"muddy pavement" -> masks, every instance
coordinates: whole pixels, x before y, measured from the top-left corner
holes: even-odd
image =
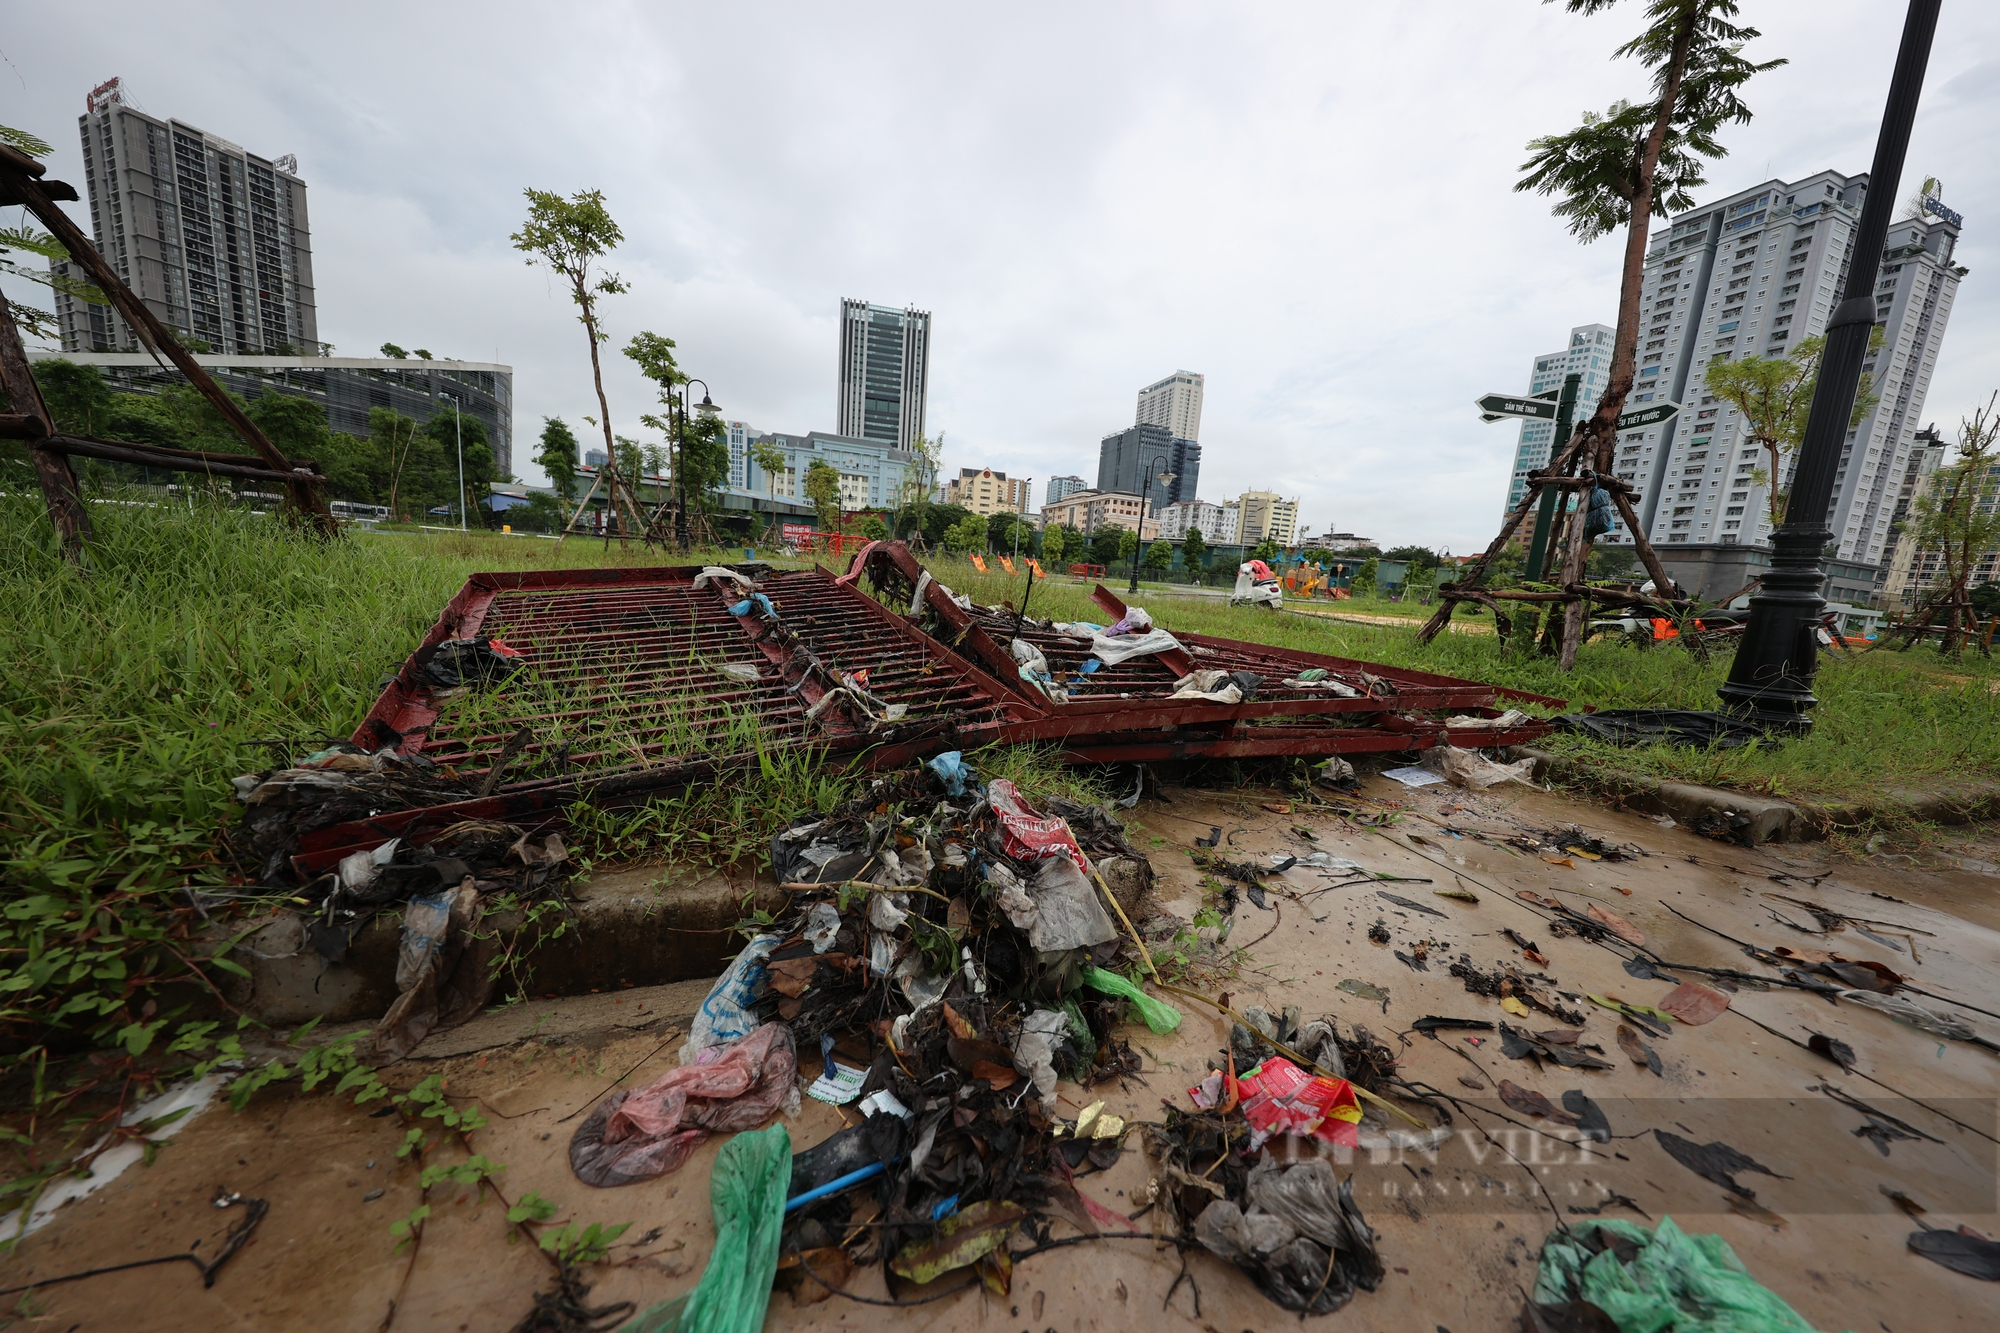
[[[1227,908],[1227,946],[1248,946],[1230,977],[1197,973],[1197,989],[1369,1029],[1430,1104],[1402,1102],[1438,1135],[1371,1114],[1358,1151],[1333,1150],[1378,1238],[1387,1278],[1331,1318],[1343,1327],[1464,1332],[1513,1326],[1543,1238],[1558,1221],[1613,1217],[1720,1234],[1760,1281],[1820,1329],[1990,1329],[2000,1322],[2000,1286],[1948,1271],[1905,1248],[1918,1223],[1996,1233],[1995,1112],[2000,1057],[1978,1045],[1929,1033],[1849,999],[1736,983],[1692,967],[1779,977],[1743,947],[1846,970],[1840,989],[1878,964],[1930,994],[1902,996],[2000,1039],[2000,1021],[1946,1001],[2000,1011],[2000,855],[1989,832],[1932,869],[1894,858],[1849,862],[1822,845],[1741,848],[1547,793],[1503,786],[1481,795],[1372,778],[1336,812],[1269,792],[1168,790],[1123,816],[1156,870],[1151,915]],[[722,1138],[703,1143],[680,1171],[642,1185],[596,1191],[573,1178],[565,1152],[576,1118],[612,1085],[639,1086],[667,1070],[705,986],[697,983],[545,1002],[481,1017],[384,1073],[399,1088],[438,1072],[454,1096],[478,1098],[490,1122],[477,1139],[504,1197],[439,1187],[421,1248],[398,1253],[388,1227],[418,1203],[416,1168],[395,1156],[401,1123],[317,1094],[270,1088],[241,1113],[211,1105],[157,1156],[58,1213],[0,1266],[5,1285],[217,1243],[236,1219],[211,1205],[219,1190],[269,1199],[269,1217],[208,1291],[191,1265],[132,1270],[37,1292],[23,1312],[51,1329],[381,1328],[452,1329],[511,1329],[550,1274],[530,1246],[507,1243],[506,1204],[533,1190],[561,1206],[557,1221],[631,1223],[605,1264],[589,1268],[593,1303],[630,1299],[642,1308],[692,1287],[714,1243],[707,1181]],[[1138,1235],[1076,1245],[1022,1263],[1006,1298],[975,1290],[907,1310],[774,1295],[767,1328],[1253,1329],[1292,1321],[1234,1268],[1206,1253],[1178,1254]],[[1156,1122],[1164,1098],[1180,1107],[1230,1041],[1227,1020],[1190,1002],[1172,1037],[1129,1030],[1145,1067],[1122,1086],[1060,1087],[1063,1116],[1104,1098],[1107,1113]],[[1146,1230],[1152,1170],[1134,1135],[1114,1167],[1078,1179],[1078,1190]],[[1254,896],[1213,865],[1317,854],[1337,863],[1270,874]],[[838,1109],[810,1100],[785,1124],[800,1149],[846,1124]],[[879,1269],[856,1273],[852,1294],[887,1300]],[[819,1073],[817,1051],[801,1053],[801,1076]],[[1425,1017],[1494,1025],[1436,1028]],[[1635,964],[1637,938],[1660,964]]]

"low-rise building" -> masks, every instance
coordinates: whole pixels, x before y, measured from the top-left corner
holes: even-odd
[[[1142,540],[1153,540],[1160,536],[1160,521],[1145,513],[1145,503],[1138,494],[1100,491],[1092,489],[1068,495],[1054,504],[1044,506],[1041,512],[1044,526],[1066,526],[1087,534],[1108,526],[1137,531]]]
[[[839,472],[839,504],[844,511],[892,507],[905,502],[905,483],[913,478],[916,458],[910,451],[879,441],[815,431],[800,436],[781,433],[764,433],[746,440],[744,465],[745,491],[804,501],[805,475],[814,460],[822,461]],[[756,460],[750,446],[765,443],[775,445],[784,455],[783,468],[767,474]]]
[[[1905,507],[1908,518],[1893,540],[1891,559],[1882,589],[1881,606],[1900,613],[1913,612],[1936,587],[1945,581],[1946,569],[1942,551],[1937,547],[1920,547],[1907,527],[1914,519],[1915,500],[1930,493],[1941,474],[1935,463],[1915,484],[1910,502]],[[1976,588],[1984,582],[2000,581],[2000,550],[1988,550],[1975,560],[1967,587]],[[2000,500],[2000,463],[1991,468],[1992,477],[1979,506],[1982,511],[1991,514]]]
[[[1166,506],[1159,510],[1159,531],[1162,538],[1174,541],[1184,541],[1189,531],[1198,531],[1209,546],[1233,544],[1236,536],[1235,519],[1241,510],[1195,499]]]
[[[1021,513],[1028,507],[1028,481],[1008,478],[1007,474],[990,469],[961,468],[957,477],[948,480],[944,489],[944,503],[958,505],[982,516],[998,513]]]
[[[1319,548],[1338,553],[1377,548],[1378,544],[1375,540],[1350,533],[1331,531],[1316,537],[1300,538],[1299,545],[1303,548]]]

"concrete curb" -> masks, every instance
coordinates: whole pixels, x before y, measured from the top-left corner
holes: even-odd
[[[1725,836],[1744,845],[1820,840],[1841,829],[1862,829],[1887,818],[1958,826],[2000,817],[2000,784],[1986,783],[1950,791],[1894,791],[1883,802],[1819,806],[1686,783],[1661,781],[1607,773],[1596,765],[1529,747],[1511,747],[1509,758],[1533,758],[1537,781],[1611,797],[1621,804],[1645,814],[1666,814],[1701,833]]]

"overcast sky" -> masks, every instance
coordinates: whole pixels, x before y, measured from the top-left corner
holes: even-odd
[[[1618,241],[1578,247],[1539,199],[1510,192],[1526,141],[1646,88],[1641,69],[1609,55],[1639,24],[1640,0],[1587,20],[1532,0],[1414,0],[1396,5],[1019,3],[1003,7],[865,4],[228,4],[178,3],[13,8],[0,35],[0,118],[54,142],[53,174],[81,182],[76,119],[93,84],[117,74],[136,103],[270,155],[295,153],[309,188],[320,332],[343,355],[366,355],[384,341],[515,367],[517,471],[540,482],[528,459],[542,416],[594,413],[584,339],[565,296],[510,248],[525,188],[602,188],[627,240],[613,263],[633,288],[603,308],[615,348],[643,328],[670,335],[728,415],[769,431],[834,430],[840,297],[933,311],[929,428],[946,436],[945,466],[988,465],[1017,475],[1094,474],[1099,437],[1132,422],[1136,389],[1179,368],[1206,374],[1201,495],[1217,501],[1254,486],[1300,496],[1305,523],[1466,552],[1486,544],[1504,500],[1517,428],[1480,423],[1470,402],[1481,391],[1524,389],[1531,356],[1562,345],[1572,324],[1615,319]],[[1749,53],[1793,62],[1750,85],[1755,122],[1730,129],[1707,196],[1825,169],[1867,171],[1904,7],[1897,0],[1743,0],[1743,18],[1765,32]],[[2000,298],[1993,287],[1994,131],[2000,124],[2000,5],[1950,0],[1940,27],[1903,191],[1934,174],[1968,224],[1957,255],[1968,267],[1925,414],[1948,424],[2000,383]],[[619,430],[640,435],[647,385],[614,355],[606,386]]]

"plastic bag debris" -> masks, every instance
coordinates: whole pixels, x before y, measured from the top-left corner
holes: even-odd
[[[1953,1016],[1943,1015],[1925,1009],[1907,1000],[1864,990],[1842,990],[1837,992],[1838,998],[1877,1010],[1934,1035],[1957,1040],[1976,1040],[1976,1033],[1969,1025]]]
[[[1035,918],[1029,929],[1029,943],[1038,952],[1061,951],[1106,943],[1118,938],[1118,932],[1088,879],[1066,856],[1053,856],[1043,861],[1027,890],[1035,905]]]
[[[1771,743],[1774,739],[1758,725],[1737,716],[1719,712],[1654,709],[1601,709],[1594,713],[1557,716],[1549,720],[1557,730],[1572,731],[1620,746],[1662,743],[1727,750],[1757,742]]]
[[[755,684],[761,680],[761,672],[756,665],[749,663],[720,663],[712,669],[724,679],[740,683]]]
[[[1348,1081],[1309,1074],[1282,1056],[1273,1056],[1254,1070],[1238,1078],[1242,1112],[1254,1131],[1249,1144],[1253,1151],[1274,1135],[1283,1134],[1321,1139],[1329,1143],[1350,1148],[1359,1146],[1358,1125],[1362,1115],[1357,1096]]]
[[[950,751],[934,756],[926,765],[944,785],[948,795],[954,798],[963,798],[970,790],[976,793],[979,787],[975,774],[965,762],[960,751]]]
[[[1108,632],[1094,636],[1091,642],[1091,654],[1108,666],[1114,666],[1134,658],[1172,651],[1182,651],[1182,645],[1173,635],[1163,630],[1151,630],[1114,636]]]
[[[1056,1047],[1068,1033],[1068,1021],[1060,1011],[1038,1010],[1024,1018],[1020,1035],[1015,1040],[1012,1050],[1014,1068],[1032,1082],[1045,1113],[1052,1113],[1055,1103],[1056,1074],[1053,1063]]]
[[[1814,1333],[1812,1327],[1776,1295],[1757,1283],[1726,1242],[1716,1235],[1688,1235],[1667,1217],[1653,1230],[1622,1220],[1587,1221],[1551,1234],[1543,1244],[1532,1300],[1545,1307],[1584,1300],[1604,1310],[1619,1329],[1697,1329],[1704,1333]]]
[[[768,596],[762,593],[754,593],[729,607],[729,614],[739,617],[749,616],[753,608],[760,610],[767,619],[778,620],[778,614]]]
[[[717,980],[696,1013],[688,1038],[679,1051],[679,1062],[684,1066],[693,1063],[704,1050],[748,1036],[760,1025],[750,1011],[766,972],[765,961],[781,941],[777,935],[765,934],[752,940]]]
[[[1421,767],[1410,767],[1406,766],[1383,771],[1383,776],[1396,781],[1407,787],[1415,788],[1442,783],[1447,780],[1440,774]]]
[[[1083,983],[1093,989],[1127,999],[1151,1031],[1162,1036],[1175,1031],[1182,1020],[1182,1014],[1174,1006],[1150,996],[1124,977],[1093,966],[1084,968],[1080,974]]]
[[[574,1133],[568,1153],[573,1172],[587,1185],[610,1187],[640,1182],[676,1170],[708,1133],[739,1133],[764,1123],[797,1093],[793,1085],[796,1061],[792,1030],[783,1023],[769,1023],[723,1048],[712,1061],[677,1067],[642,1090],[616,1090],[599,1103]],[[783,1145],[789,1163],[789,1139]]]
[[[1218,669],[1206,669],[1192,672],[1178,679],[1170,698],[1195,698],[1228,705],[1240,703],[1243,699],[1243,692],[1230,678],[1228,673]]]
[[[825,954],[837,937],[841,924],[839,912],[833,904],[822,902],[815,905],[809,913],[803,936],[812,946],[815,954]]]
[[[399,944],[396,980],[400,993],[379,1022],[374,1037],[378,1054],[392,1060],[403,1058],[431,1032],[462,1024],[484,1006],[492,991],[491,942],[469,938],[479,915],[479,895],[469,873],[458,886],[409,903]]]
[[[1017,860],[1036,860],[1056,856],[1067,857],[1081,874],[1087,875],[1091,867],[1062,818],[1039,815],[1028,803],[1011,781],[996,778],[988,786],[988,800],[1004,831],[1003,848],[1006,855]]]
[[[2000,1281],[2000,1243],[1964,1233],[1939,1229],[1927,1229],[1909,1234],[1906,1243],[1909,1249],[1955,1272],[1987,1281]]]
[[[753,587],[754,581],[748,576],[736,570],[721,566],[710,565],[703,568],[692,581],[691,586],[696,589],[707,587],[712,583],[731,586],[738,591],[747,592]]]
[[[645,1311],[623,1327],[620,1333],[757,1333],[763,1326],[777,1264],[793,1161],[789,1134],[783,1125],[772,1125],[764,1131],[739,1134],[720,1149],[711,1176],[711,1204],[717,1237],[701,1279],[693,1291]]]
[[[422,668],[423,681],[436,689],[486,688],[502,683],[526,668],[519,651],[509,647],[502,640],[487,638],[461,639],[440,642]]]
[[[1240,1265],[1259,1261],[1292,1241],[1297,1235],[1297,1229],[1283,1218],[1268,1214],[1247,1215],[1234,1203],[1223,1199],[1205,1208],[1196,1223],[1196,1239],[1207,1249]]]
[[[1385,1272],[1347,1182],[1335,1183],[1331,1166],[1320,1158],[1281,1167],[1266,1158],[1253,1168],[1244,1187],[1248,1209],[1229,1197],[1206,1204],[1194,1224],[1194,1240],[1247,1271],[1262,1291],[1286,1309],[1323,1315],[1345,1306],[1357,1290],[1374,1290]]]
[[[1502,764],[1486,759],[1476,751],[1449,745],[1441,745],[1425,750],[1418,765],[1426,771],[1436,774],[1454,785],[1471,790],[1483,791],[1502,782],[1516,782],[1533,786],[1534,759],[1524,759],[1512,764]]]
[[[1032,930],[1039,912],[1035,902],[1023,888],[1011,868],[1001,861],[989,862],[986,871],[986,883],[991,886],[994,901],[1017,929]]]

